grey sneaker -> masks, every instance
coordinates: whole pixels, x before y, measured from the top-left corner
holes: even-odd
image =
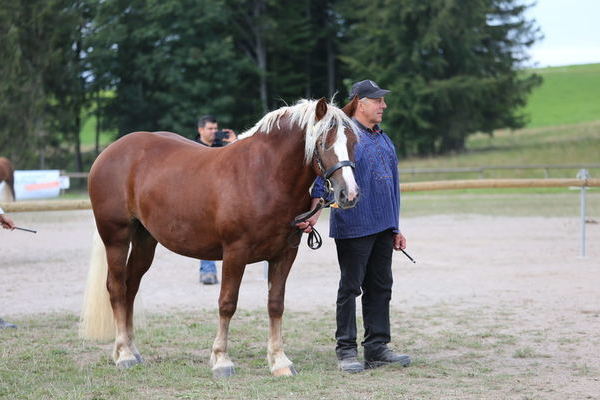
[[[0,329],[11,328],[17,328],[17,326],[13,324],[7,322],[0,318]]]
[[[405,367],[409,366],[411,362],[410,356],[403,354],[398,354],[386,347],[376,353],[372,353],[365,351],[365,368],[371,369],[390,364],[399,364]]]
[[[218,284],[219,282],[216,273],[201,273],[200,276],[200,283],[204,284],[205,285],[209,285]]]
[[[359,373],[364,371],[364,367],[362,363],[358,361],[356,357],[348,357],[338,361],[338,366],[341,371],[349,373]]]

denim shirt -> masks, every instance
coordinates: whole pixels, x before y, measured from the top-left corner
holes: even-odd
[[[355,150],[355,178],[359,187],[360,197],[356,207],[348,209],[332,208],[330,215],[330,229],[329,236],[336,239],[345,239],[363,237],[390,229],[395,233],[399,233],[399,221],[400,199],[398,168],[398,161],[394,145],[389,137],[376,125],[373,130],[366,128],[353,118],[360,131]],[[310,195],[315,198],[321,197],[325,194],[324,179],[319,176],[315,181]]]

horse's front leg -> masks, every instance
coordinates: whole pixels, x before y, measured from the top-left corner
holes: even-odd
[[[245,261],[240,261],[241,257],[231,256],[227,254],[224,258],[222,268],[221,287],[219,299],[219,322],[218,331],[213,344],[210,360],[210,364],[215,378],[229,377],[235,373],[234,365],[227,353],[228,335],[230,321],[236,310],[240,285],[245,268]]]
[[[290,376],[298,374],[292,362],[285,354],[283,348],[282,319],[284,308],[285,287],[287,278],[293,262],[297,253],[297,249],[290,249],[287,253],[279,259],[269,262],[269,284],[268,303],[269,321],[270,319],[267,357],[271,373],[275,376]]]

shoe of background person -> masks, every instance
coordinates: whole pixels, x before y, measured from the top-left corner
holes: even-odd
[[[362,363],[358,361],[356,357],[348,357],[338,361],[338,366],[341,371],[349,373],[359,373],[364,371],[364,367]]]
[[[209,285],[218,284],[219,282],[216,273],[201,273],[200,276],[200,283],[204,284],[205,285]]]
[[[0,318],[0,329],[11,328],[17,328],[17,326],[13,324],[7,322]]]
[[[393,364],[399,364],[405,367],[409,366],[411,362],[410,356],[403,354],[398,354],[394,352],[385,346],[381,348],[374,351],[369,351],[365,350],[365,367],[370,369],[375,368],[386,365]]]

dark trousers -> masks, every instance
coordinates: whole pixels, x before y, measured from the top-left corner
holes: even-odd
[[[393,232],[389,230],[364,237],[349,239],[335,239],[341,274],[337,296],[336,319],[337,324],[336,337],[336,354],[339,359],[357,355],[356,297],[362,294],[362,307],[364,326],[365,331],[363,345],[365,352],[375,352],[390,342],[390,331],[389,308],[393,279],[391,267],[393,248]]]

